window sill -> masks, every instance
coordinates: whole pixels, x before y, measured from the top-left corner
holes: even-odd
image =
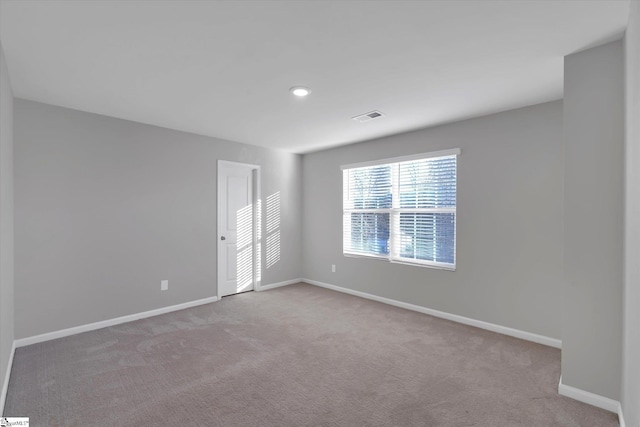
[[[383,256],[368,255],[348,253],[343,253],[343,256],[350,258],[368,259],[378,261],[383,261],[394,264],[398,264],[440,270],[456,272],[456,265],[452,266],[444,265],[434,264],[423,262],[409,262],[400,260],[390,259],[389,257]]]

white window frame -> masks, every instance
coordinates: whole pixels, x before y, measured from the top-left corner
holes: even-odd
[[[379,209],[346,209],[344,205],[344,192],[348,191],[344,171],[352,169],[399,163],[415,160],[422,160],[431,158],[451,156],[459,156],[462,151],[458,148],[432,152],[352,164],[342,165],[343,177],[343,255],[347,257],[375,259],[401,264],[455,271],[457,262],[457,194],[456,198],[456,207],[452,208],[399,208],[399,197],[392,197],[392,207]],[[399,223],[400,213],[454,213],[454,235],[453,239],[454,251],[454,260],[453,264],[434,261],[411,259],[399,257],[400,249],[397,241],[398,237],[394,231]],[[384,255],[347,252],[344,245],[344,235],[351,234],[345,223],[344,216],[349,213],[386,213],[390,214],[389,237],[389,255]],[[392,167],[392,185],[394,194],[398,194],[399,178]],[[456,193],[457,189],[458,174],[456,169]]]

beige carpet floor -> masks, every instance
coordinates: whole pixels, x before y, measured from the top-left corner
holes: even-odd
[[[560,373],[560,354],[559,350],[305,284],[298,284],[263,292],[238,295],[210,304],[21,348],[16,351],[4,415],[30,417],[31,426],[455,426],[591,426],[598,427],[617,426],[617,415],[557,395],[557,386]]]

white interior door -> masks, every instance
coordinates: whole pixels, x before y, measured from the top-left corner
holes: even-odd
[[[255,223],[254,166],[220,161],[218,167],[218,296],[221,297],[242,292],[253,290],[255,279]]]

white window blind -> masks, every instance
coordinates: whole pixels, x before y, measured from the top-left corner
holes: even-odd
[[[382,258],[390,261],[453,269],[456,262],[456,205],[457,159],[458,149],[435,157],[425,154],[423,158],[412,156],[411,160],[343,168],[343,254]]]

